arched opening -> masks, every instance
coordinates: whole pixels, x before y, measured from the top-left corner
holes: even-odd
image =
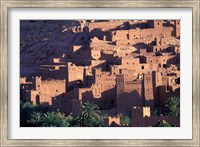
[[[38,94],[36,97],[36,104],[40,104],[40,96]]]

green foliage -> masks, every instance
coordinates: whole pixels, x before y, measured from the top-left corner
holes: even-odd
[[[49,111],[46,107],[39,105],[32,105],[31,103],[25,102],[27,103],[20,103],[20,126],[23,127],[68,127],[72,126],[77,127],[96,127],[103,126],[103,117],[100,112],[99,109],[96,104],[90,103],[88,102],[82,105],[82,107],[80,110],[80,115],[78,115],[74,120],[70,113],[70,115],[66,116],[62,113],[58,111],[56,112],[49,112]]]
[[[70,115],[66,117],[65,116],[65,115],[59,112],[48,112],[44,114],[44,118],[42,126],[45,127],[69,127],[73,118],[71,115]]]
[[[80,110],[80,115],[75,119],[76,123],[75,125],[77,126],[84,127],[98,127],[103,125],[103,118],[100,113],[99,109],[96,104],[90,103],[91,102],[87,102],[83,104],[81,109]]]
[[[67,127],[71,125],[72,119],[73,119],[71,115],[67,116],[67,117],[63,114],[59,112],[47,112],[49,111],[46,107],[39,105],[31,105],[33,104],[26,102],[27,103],[22,103],[21,101],[20,106],[20,126],[23,127]]]
[[[172,97],[168,98],[166,102],[166,106],[168,109],[168,115],[173,116],[180,116],[180,98],[178,97]]]
[[[110,114],[106,113],[101,116],[105,119],[109,117],[109,115]]]
[[[20,102],[20,126],[23,127],[29,127],[30,125],[31,124],[26,121],[29,120],[31,116],[32,113],[37,111],[38,110],[37,106],[38,107],[37,105],[32,105],[31,103],[27,102],[26,103]]]
[[[163,120],[161,122],[160,120],[156,126],[157,127],[172,127],[167,121]]]
[[[155,108],[152,112],[153,117],[154,116],[158,115],[158,110],[156,109]]]
[[[131,124],[131,120],[130,116],[128,116],[124,115],[126,116],[121,116],[120,119],[120,124],[122,125],[126,125],[130,126]]]
[[[30,125],[36,127],[40,127],[42,125],[44,118],[43,120],[43,116],[41,112],[33,112],[31,115],[30,120],[27,121]]]

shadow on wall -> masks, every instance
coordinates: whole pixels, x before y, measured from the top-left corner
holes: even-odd
[[[174,96],[179,97],[180,97],[180,87],[178,88],[174,91],[172,91],[172,87],[170,86],[168,86],[168,88],[164,85],[162,86],[157,86],[155,90],[156,90],[155,96],[156,94],[155,101],[155,107],[166,109],[165,108],[167,98]],[[166,91],[169,90],[170,90],[170,92]]]
[[[88,101],[97,104],[101,111],[102,110],[109,110],[116,106],[116,101],[115,97],[112,96],[115,95],[115,88],[112,88],[108,90],[101,93],[101,97],[99,98],[94,98],[92,91],[87,91],[83,93],[82,94],[82,103],[84,103]]]
[[[126,22],[121,25],[113,29],[111,29],[111,31],[124,30],[136,29],[137,28],[142,29],[147,28],[147,23],[146,22],[133,24],[132,25],[128,22]]]
[[[111,41],[111,31],[103,31],[100,29],[97,28],[93,29],[90,33],[90,38],[92,38],[96,37],[100,40]],[[103,37],[106,36],[106,38]]]
[[[85,32],[79,32],[74,34],[73,37],[73,41],[72,39],[73,44],[71,45],[83,45],[88,44],[90,40],[89,37],[89,32],[87,31],[83,31]]]
[[[139,53],[140,51],[140,49],[145,49],[143,48],[147,49],[148,52],[150,50],[150,46],[142,42],[138,42],[140,43],[135,43],[137,44],[133,45],[137,50],[133,52],[135,53]]]
[[[179,64],[180,62],[180,54],[176,54],[175,57],[171,58],[167,60],[167,64],[168,66],[172,64],[175,65]]]
[[[120,113],[131,113],[132,107],[135,106],[143,106],[143,100],[139,93],[137,93],[139,92],[135,90],[129,93],[124,92],[117,96],[117,112]]]
[[[62,94],[52,97],[52,105],[51,106],[54,111],[58,111],[56,110],[59,109],[59,111],[64,113],[69,114],[69,107],[70,103],[69,105],[69,99],[66,94],[67,93],[62,93]]]

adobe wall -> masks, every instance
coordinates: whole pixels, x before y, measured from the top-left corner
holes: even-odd
[[[171,27],[160,27],[158,28],[154,29],[148,28],[150,29],[145,29],[139,30],[141,29],[124,30],[118,30],[112,33],[112,38],[110,39],[114,42],[116,42],[116,45],[122,45],[133,44],[139,42],[139,40],[137,42],[137,39],[139,39],[141,40],[140,42],[142,42],[142,40],[146,41],[150,42],[155,40],[153,38],[163,37],[161,38],[167,37],[171,37],[173,30],[173,28]]]
[[[154,108],[154,94],[153,83],[152,74],[144,74],[143,80],[144,88],[144,97],[145,101],[144,102],[145,106],[151,106],[149,107]]]
[[[66,81],[64,80],[60,81],[62,80],[56,80],[54,81],[42,81],[41,85],[41,89],[40,93],[41,91],[40,98],[40,103],[47,102],[51,105],[52,103],[52,98],[55,97],[60,96],[58,95],[62,94],[66,92]]]
[[[98,50],[92,50],[90,51],[91,53],[92,60],[93,59],[97,60],[100,59],[101,55],[101,52]]]
[[[175,35],[176,37],[180,37],[180,20],[175,20]]]
[[[71,112],[75,115],[79,114],[78,110],[84,102],[91,101],[97,104],[103,110],[111,110],[115,109],[115,113],[130,113],[135,105],[136,118],[138,114],[138,120],[133,126],[146,126],[145,122],[143,118],[146,116],[150,117],[149,110],[142,106],[154,107],[165,108],[165,102],[168,97],[172,95],[180,95],[180,35],[180,21],[145,20],[141,21],[129,21],[123,20],[121,21],[99,22],[93,22],[76,27],[71,30],[75,33],[81,33],[85,28],[86,34],[86,38],[89,39],[87,45],[75,45],[68,49],[66,54],[54,56],[48,65],[40,65],[35,74],[42,77],[36,77],[33,82],[28,83],[24,77],[20,78],[20,97],[25,97],[33,101],[33,103],[43,103],[56,106],[55,108],[60,107],[62,111]],[[155,119],[150,120],[151,124]],[[61,80],[66,78],[66,82]],[[143,114],[141,118],[139,116],[141,113]],[[153,74],[149,74],[152,70]],[[59,80],[51,80],[53,79],[61,79]]]
[[[102,108],[105,109],[110,109],[116,105],[116,97],[115,99],[116,91],[116,76],[114,75],[110,75],[109,73],[107,74],[103,74],[102,76],[102,80],[103,82],[101,86],[100,84],[101,88],[101,92],[102,92],[101,94],[102,98],[101,98],[103,102],[102,103]]]
[[[50,79],[66,79],[67,77],[67,70],[68,70],[66,65],[54,65],[50,66],[44,67],[39,67],[36,72],[39,77],[40,75],[43,80]]]
[[[94,29],[96,28],[101,29],[109,30],[110,29],[114,29],[119,26],[123,24],[123,22],[119,21],[115,22],[97,22],[89,23],[88,28],[89,28],[89,32],[90,32]]]
[[[133,106],[139,106],[143,105],[142,87],[142,83],[138,81],[133,82],[129,81],[126,82],[125,80],[125,76],[123,75],[117,75],[117,82],[116,89],[117,87],[116,94],[116,100],[117,112],[122,113],[130,113]]]
[[[180,117],[170,116],[151,116],[150,112],[150,108],[148,107],[134,107],[132,108],[131,121],[131,126],[134,127],[150,127],[154,126],[160,121],[164,120],[171,124],[172,125],[178,127],[180,127]]]
[[[131,58],[133,59],[127,58],[121,58],[120,64],[123,68],[128,69],[137,67],[140,63],[140,59],[138,58]]]
[[[39,96],[39,92],[35,90],[31,90],[30,93],[30,99],[33,104],[39,104],[40,103]]]
[[[110,73],[113,75],[118,75],[119,73],[119,66],[115,65],[111,65],[109,68]]]
[[[76,65],[70,62],[68,62],[68,71],[67,76],[68,74],[67,82],[67,86],[71,86],[76,83],[77,83],[78,79],[79,80],[83,81],[84,69],[84,67],[80,66],[76,66]]]
[[[120,117],[109,117],[105,119],[104,120],[104,127],[117,127],[121,126],[120,121]]]
[[[107,69],[107,65],[106,60],[91,60],[90,63],[91,61],[91,65],[90,66],[94,68],[100,68],[105,71]]]
[[[145,125],[144,119],[143,116],[143,107],[132,107],[131,112],[131,127],[144,127]]]
[[[147,20],[147,27],[150,28],[162,28],[163,26],[163,21],[161,20]]]
[[[89,35],[90,38],[92,38],[96,37],[101,40],[107,41],[111,40],[111,31],[107,31],[106,29],[100,29],[94,28],[96,29],[92,29]]]
[[[139,74],[132,69],[120,69],[119,72],[120,74],[124,75],[125,81],[132,81],[136,79],[137,79],[138,75]]]
[[[66,92],[66,81],[64,80],[57,80],[45,81],[41,80],[41,77],[36,77],[35,82],[35,90],[31,90],[31,100],[34,104],[37,103],[47,103],[48,105],[52,105],[52,98],[55,97],[56,97]]]
[[[131,59],[127,58],[122,58],[120,62],[121,68],[126,69],[132,70],[136,73],[140,74],[142,73],[146,73],[150,70],[149,68],[149,64],[144,63],[140,63],[140,58],[135,58]]]
[[[82,101],[83,99],[85,103],[86,102],[89,101],[93,99],[93,95],[86,94],[88,93],[92,93],[92,88],[80,88],[76,89],[78,90],[78,99]]]

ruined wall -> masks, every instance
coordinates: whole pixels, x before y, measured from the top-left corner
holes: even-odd
[[[89,32],[90,32],[94,29],[96,28],[101,29],[109,30],[110,29],[114,29],[119,26],[123,24],[123,22],[121,21],[115,21],[117,22],[111,21],[113,22],[97,22],[89,23],[88,28],[89,28]]]
[[[155,40],[153,38],[163,37],[162,38],[166,37],[170,37],[172,35],[173,29],[172,27],[163,27],[161,23],[160,25],[161,22],[155,23],[155,26],[153,26],[153,28],[144,29],[140,29],[124,30],[118,30],[113,32],[111,40],[114,42],[116,42],[117,45],[124,45],[133,44],[139,42],[146,41],[150,42]]]

